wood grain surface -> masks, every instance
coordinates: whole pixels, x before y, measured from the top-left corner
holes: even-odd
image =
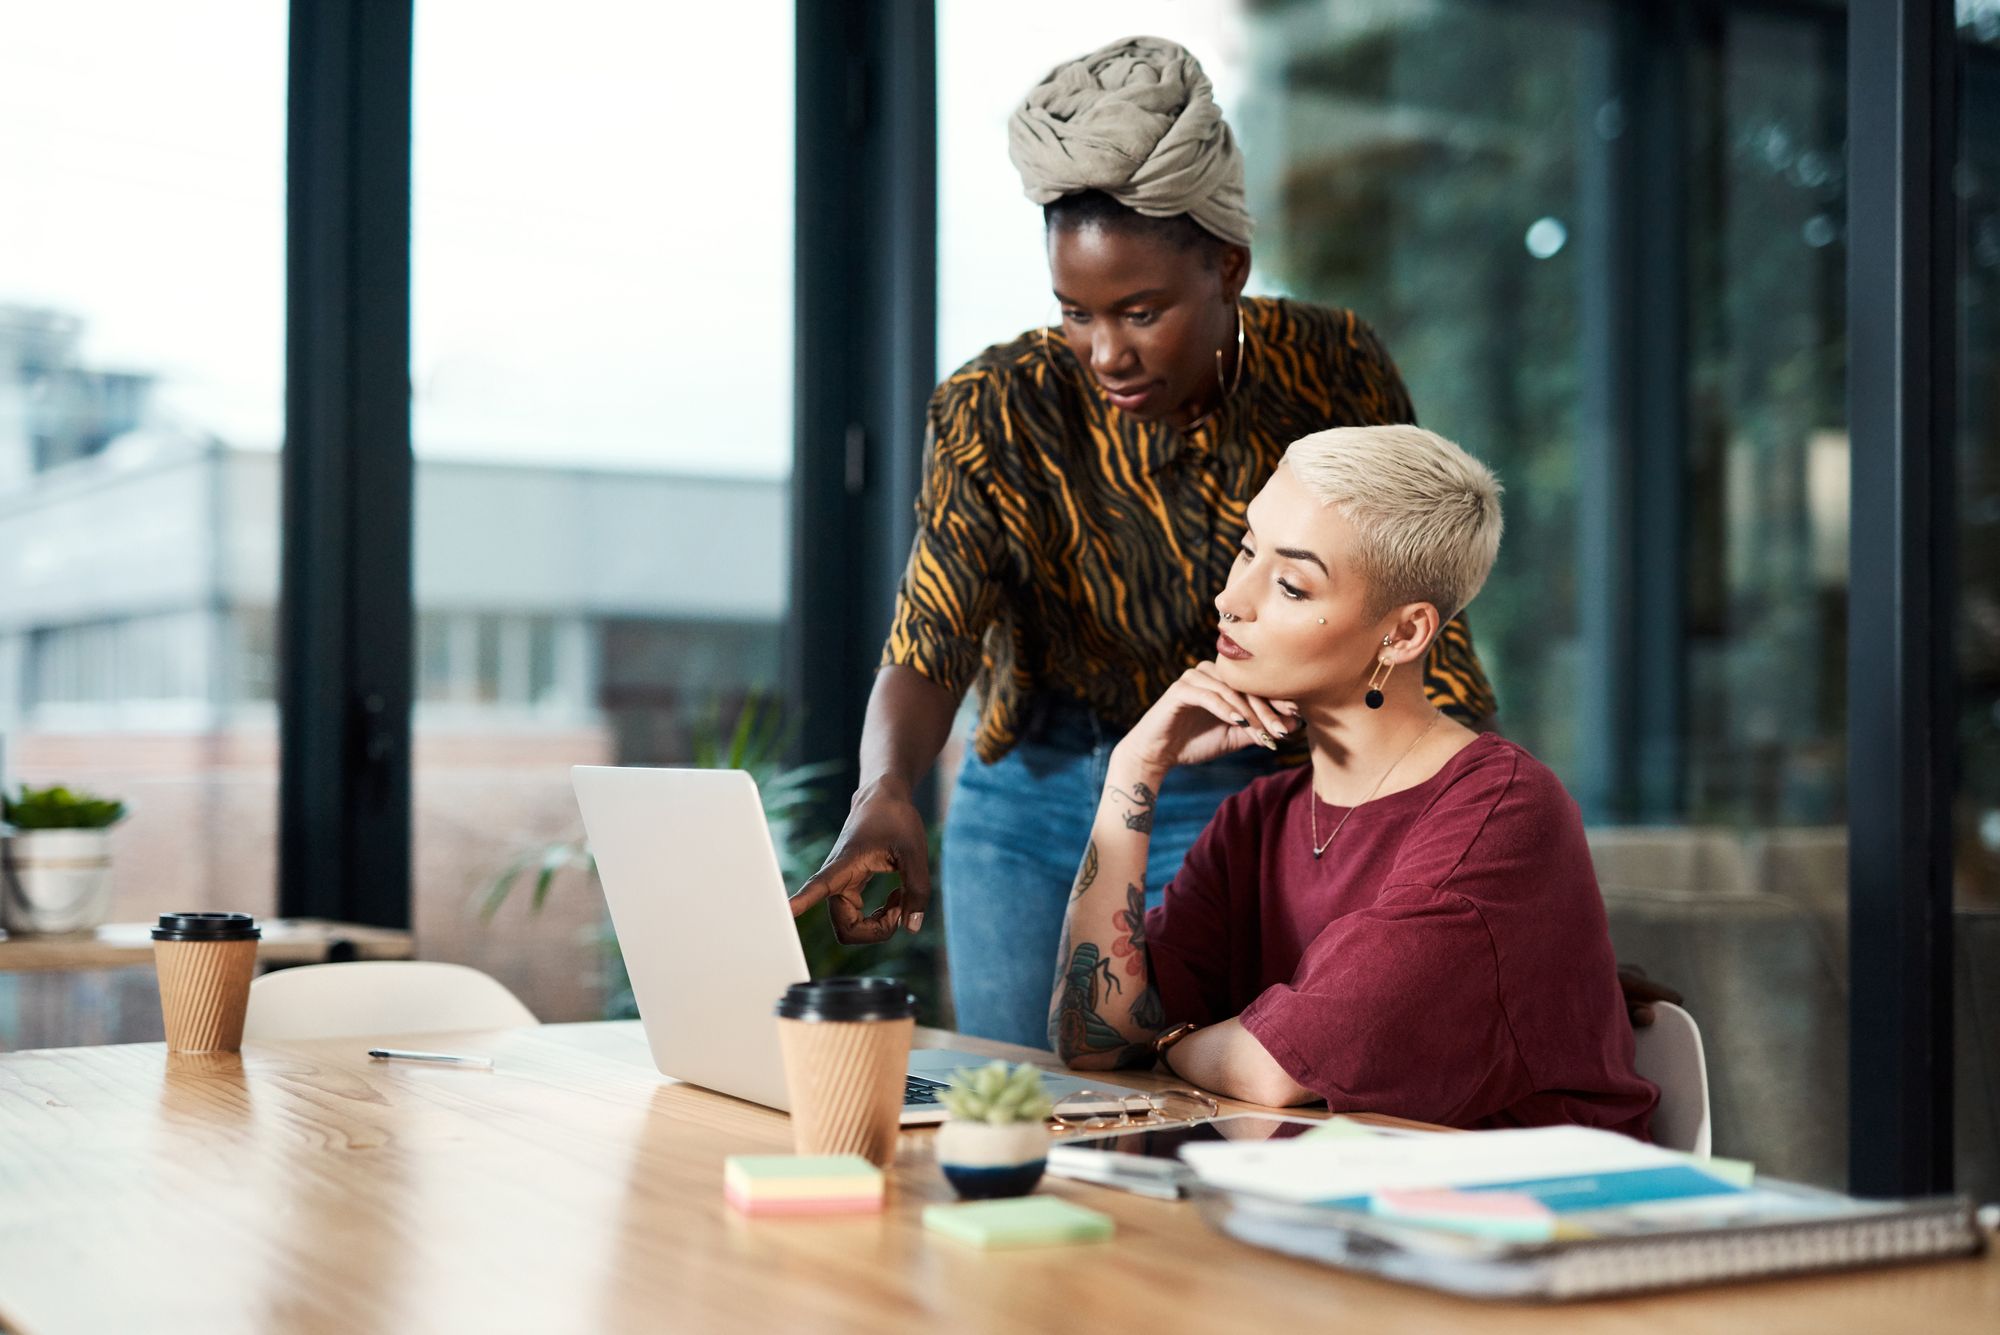
[[[904,1133],[885,1214],[841,1219],[740,1219],[721,1200],[725,1155],[790,1150],[784,1116],[657,1076],[636,1023],[604,1023],[423,1038],[425,1048],[493,1055],[493,1071],[370,1062],[359,1039],[249,1045],[240,1057],[169,1058],[159,1044],[23,1052],[0,1056],[0,1324],[29,1335],[77,1332],[824,1331],[1315,1331],[1812,1332],[1922,1329],[1928,1335],[2000,1329],[2000,1257],[1557,1308],[1479,1305],[1332,1271],[1258,1251],[1210,1232],[1189,1207],[1056,1180],[1043,1188],[1115,1215],[1117,1237],[1103,1244],[986,1255],[921,1231],[921,1206],[951,1197],[932,1160],[930,1129]],[[920,1030],[919,1041],[1022,1058],[1027,1052]]]

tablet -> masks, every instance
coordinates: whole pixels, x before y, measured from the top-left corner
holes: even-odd
[[[1254,1113],[1226,1115],[1191,1124],[1159,1128],[1139,1127],[1059,1140],[1050,1148],[1047,1171],[1054,1175],[1116,1187],[1165,1199],[1177,1198],[1193,1174],[1178,1157],[1182,1145],[1223,1141],[1271,1140],[1295,1137],[1325,1124],[1323,1120]]]

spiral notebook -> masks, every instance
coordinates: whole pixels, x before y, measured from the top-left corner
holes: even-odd
[[[1748,1184],[1703,1170],[1702,1162],[1606,1133],[1567,1127],[1416,1138],[1391,1142],[1288,1142],[1203,1148],[1185,1155],[1203,1180],[1195,1195],[1209,1223],[1238,1240],[1314,1261],[1470,1297],[1561,1301],[1770,1276],[1829,1271],[1979,1253],[1985,1241],[1971,1202],[1960,1197],[1896,1202],[1864,1201],[1820,1189],[1766,1180]],[[1548,1235],[1531,1241],[1483,1235],[1492,1222],[1430,1226],[1383,1213],[1384,1202],[1415,1187],[1437,1194],[1501,1194],[1547,1214]]]

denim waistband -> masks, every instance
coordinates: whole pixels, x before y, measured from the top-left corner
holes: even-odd
[[[1123,736],[1124,730],[1107,723],[1082,701],[1062,696],[1038,696],[1029,706],[1019,739],[1035,744],[1087,754],[1101,746],[1110,746]]]

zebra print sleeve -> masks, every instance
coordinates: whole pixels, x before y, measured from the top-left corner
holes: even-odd
[[[878,666],[907,665],[957,695],[971,686],[981,667],[981,640],[998,607],[1001,527],[977,473],[984,460],[984,446],[976,420],[977,397],[971,386],[956,378],[941,385],[931,400],[923,480],[916,505],[918,530],[897,594],[891,628]]]

